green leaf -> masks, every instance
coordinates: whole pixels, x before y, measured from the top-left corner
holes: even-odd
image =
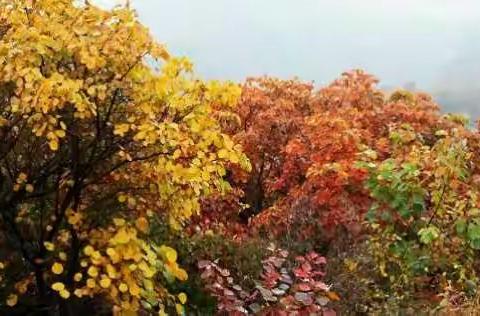
[[[480,238],[476,238],[478,239],[474,239],[470,241],[470,244],[472,248],[476,250],[480,250]]]
[[[467,227],[467,223],[465,219],[461,218],[459,220],[458,218],[456,222],[455,223],[455,228],[458,235],[463,235],[466,231]]]
[[[372,206],[368,211],[365,216],[367,221],[371,223],[375,222],[377,215],[377,208],[376,206]]]
[[[431,260],[429,256],[420,256],[409,263],[410,267],[415,274],[421,274],[419,275],[425,274],[425,273],[430,265],[431,264]]]
[[[468,226],[467,236],[470,241],[478,239],[480,239],[480,225],[472,223],[471,222]]]
[[[429,244],[433,241],[439,238],[440,234],[440,232],[438,228],[434,226],[428,226],[430,227],[420,229],[418,233],[421,242],[428,245]]]
[[[403,208],[399,209],[399,213],[402,217],[403,218],[408,218],[412,215],[412,211],[409,209],[405,207],[401,207]]]
[[[425,204],[423,195],[419,194],[415,194],[414,196],[413,194],[413,203],[412,207],[415,212],[422,212],[425,208]]]

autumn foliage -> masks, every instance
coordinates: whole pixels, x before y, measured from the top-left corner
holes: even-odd
[[[304,256],[296,256],[291,266],[287,259],[289,255],[288,251],[279,249],[269,249],[273,253],[263,261],[263,268],[260,281],[253,290],[247,291],[238,285],[228,269],[221,268],[217,263],[203,260],[198,262],[198,267],[202,272],[201,277],[207,284],[207,288],[217,300],[217,309],[221,312],[225,312],[232,315],[242,315],[250,313],[270,315],[287,315],[292,313],[309,314],[313,313],[325,315],[336,314],[326,306],[332,300],[339,300],[335,293],[329,291],[330,287],[321,280],[325,276],[324,267],[327,259],[312,251]]]
[[[230,187],[223,178],[227,161],[248,169],[248,161],[228,135],[222,133],[213,111],[229,112],[240,90],[235,84],[201,81],[194,77],[188,59],[171,57],[162,45],[154,41],[128,8],[120,7],[108,12],[91,5],[59,0],[0,1],[0,133],[2,141],[0,152],[2,269],[5,273],[1,286],[8,306],[20,305],[25,311],[38,305],[53,313],[58,306],[61,314],[72,314],[76,302],[87,304],[95,298],[104,298],[104,308],[117,314],[174,310],[181,314],[186,300],[184,293],[170,293],[167,288],[169,283],[187,281],[187,272],[177,264],[177,252],[167,245],[157,244],[150,238],[155,222],[165,222],[175,231],[192,215],[199,212],[199,199],[213,191],[224,192]]]
[[[302,240],[312,244],[313,240],[335,247],[347,238],[353,242],[366,243],[372,255],[366,265],[374,264],[376,268],[363,276],[379,286],[368,294],[375,297],[394,295],[399,302],[412,297],[430,297],[427,301],[448,304],[450,298],[442,301],[443,291],[451,292],[455,288],[464,300],[475,292],[476,276],[474,253],[477,248],[476,221],[478,174],[477,159],[478,133],[469,129],[465,119],[460,116],[442,114],[438,105],[427,94],[398,91],[389,95],[376,88],[376,78],[361,71],[353,71],[344,74],[329,86],[315,90],[313,86],[296,80],[285,81],[271,78],[248,79],[244,85],[241,99],[236,110],[241,120],[226,130],[240,143],[252,163],[252,172],[246,173],[230,167],[231,183],[244,194],[239,198],[223,198],[231,207],[229,220],[222,223],[222,233],[241,239],[259,234],[271,240],[282,240],[292,246]],[[348,259],[348,274],[359,268],[360,260]],[[208,210],[208,215],[215,214],[215,203]],[[238,222],[246,223],[243,230],[238,229]]]
[[[479,280],[480,220],[480,134],[461,115],[443,114],[431,96],[403,90],[387,93],[377,88],[377,79],[361,70],[348,71],[324,88],[295,79],[251,78],[240,84],[198,79],[188,58],[171,56],[163,45],[155,40],[127,6],[105,11],[89,3],[66,0],[0,0],[0,245],[0,313],[15,315],[163,315],[167,314],[288,315],[332,315],[339,313],[401,311],[403,307],[457,310],[476,301]],[[359,293],[349,293],[349,288],[359,289]]]
[[[252,219],[252,227],[264,227],[270,232],[283,233],[292,226],[302,226],[304,238],[318,228],[325,233],[343,226],[354,232],[359,231],[358,227],[370,205],[370,196],[363,183],[367,176],[366,170],[355,165],[365,156],[374,155],[383,160],[392,156],[391,131],[407,124],[415,131],[429,137],[438,129],[451,123],[442,120],[436,104],[426,95],[416,95],[400,91],[388,97],[376,87],[377,79],[360,71],[347,73],[327,87],[315,90],[313,86],[296,80],[285,81],[269,78],[249,79],[244,85],[241,99],[235,111],[239,115],[241,123],[229,130],[235,140],[241,144],[252,164],[252,173],[232,171],[233,182],[243,190],[247,216]]]

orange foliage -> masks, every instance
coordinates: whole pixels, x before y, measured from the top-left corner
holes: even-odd
[[[244,192],[243,202],[248,205],[236,219],[248,219],[254,231],[261,229],[274,234],[282,234],[293,229],[305,238],[320,230],[328,235],[341,225],[354,233],[359,233],[359,224],[370,205],[371,200],[363,185],[366,175],[365,171],[356,167],[356,163],[362,156],[370,152],[380,159],[386,159],[392,155],[392,142],[389,137],[392,131],[407,126],[412,132],[422,135],[426,141],[433,138],[436,130],[457,125],[442,116],[436,103],[427,94],[398,91],[389,96],[376,87],[377,81],[374,77],[358,69],[344,74],[328,86],[315,90],[313,85],[296,80],[283,80],[265,77],[248,79],[244,85],[240,105],[235,109],[241,121],[226,128],[236,142],[240,143],[252,163],[252,173],[231,169],[230,182]],[[235,233],[239,232],[237,223],[226,221],[226,226],[235,226]],[[232,209],[239,210],[240,200],[228,206]]]

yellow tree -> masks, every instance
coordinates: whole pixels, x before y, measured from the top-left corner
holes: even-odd
[[[182,293],[168,293],[166,283],[187,278],[186,272],[178,266],[176,251],[165,245],[157,245],[149,241],[149,229],[153,222],[166,222],[178,231],[191,215],[200,211],[198,199],[214,191],[223,192],[230,188],[223,179],[226,164],[238,164],[248,170],[249,163],[238,147],[221,130],[218,117],[224,117],[236,102],[240,89],[232,83],[204,82],[193,76],[191,63],[187,59],[170,57],[165,48],[152,39],[147,29],[139,23],[131,9],[119,7],[106,11],[89,4],[68,0],[0,0],[0,163],[0,226],[2,289],[5,304],[11,307],[41,304],[47,312],[59,308],[63,314],[72,314],[72,301],[83,303],[101,297],[117,313],[135,313],[141,309],[161,313],[170,306],[182,315],[186,296]]]

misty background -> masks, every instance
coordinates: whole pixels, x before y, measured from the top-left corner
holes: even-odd
[[[206,79],[227,79],[242,81],[248,76],[270,75],[285,78],[297,76],[302,80],[313,81],[317,85],[325,85],[347,70],[360,67],[380,79],[380,87],[387,90],[403,87],[431,93],[445,112],[457,112],[467,114],[474,120],[480,117],[480,1],[474,0],[221,0],[132,0],[131,5],[160,42],[164,42],[174,55],[187,55],[195,64],[198,73]],[[109,6],[122,2],[115,0],[95,0],[97,4]]]

